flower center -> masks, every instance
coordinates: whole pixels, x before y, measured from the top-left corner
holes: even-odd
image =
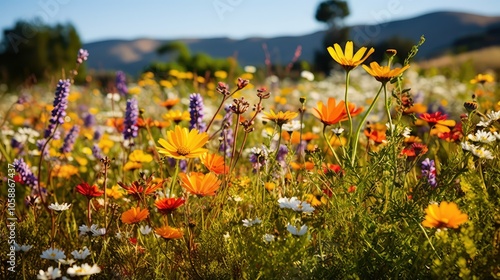
[[[182,156],[185,156],[189,154],[190,152],[189,148],[188,148],[184,146],[181,146],[177,148],[177,153]]]

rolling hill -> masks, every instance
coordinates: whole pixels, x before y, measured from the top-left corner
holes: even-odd
[[[181,41],[186,43],[192,53],[203,52],[215,57],[236,57],[241,65],[264,65],[263,43],[267,45],[273,63],[287,63],[291,60],[298,45],[302,46],[301,60],[312,61],[315,51],[321,48],[324,31],[319,31],[314,33],[300,36],[287,36],[271,38],[260,38],[256,37],[239,40],[227,38],[193,39],[185,39],[167,40],[142,38],[135,40],[108,40],[83,44],[93,57],[88,62],[88,68],[99,70],[122,70],[133,75],[139,73],[145,66],[154,61],[166,61],[171,58],[167,56],[159,56],[155,53],[155,49],[162,44],[171,41]],[[374,45],[394,37],[398,37],[418,41],[421,35],[425,35],[426,41],[416,58],[420,59],[427,59],[443,54],[451,49],[455,42],[468,37],[472,38],[487,31],[489,27],[500,23],[500,16],[493,17],[457,12],[436,12],[408,19],[386,22],[375,25],[362,25],[352,26],[350,36],[358,46],[363,45]]]

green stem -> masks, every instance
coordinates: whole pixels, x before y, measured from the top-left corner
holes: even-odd
[[[388,119],[389,125],[390,136],[393,137],[394,130],[393,125],[392,119],[390,111],[390,100],[387,94],[386,83],[383,83],[384,94],[385,100],[385,108]]]
[[[173,193],[173,189],[175,185],[176,180],[180,169],[180,160],[178,159],[176,159],[176,165],[175,169],[174,174],[172,177],[171,183],[170,186],[170,190],[169,197],[172,197]]]
[[[376,95],[370,106],[364,115],[358,126],[355,136],[353,145],[354,145],[351,156],[351,165],[354,166],[354,163],[358,145],[360,132],[369,114],[370,114],[374,107],[374,105],[378,99],[382,90],[384,87],[384,85],[382,85]]]
[[[349,127],[349,132],[351,136],[352,134],[353,127],[352,122],[352,117],[349,109],[348,98],[348,92],[350,77],[350,70],[347,70],[346,72],[345,91],[345,109],[348,117]],[[349,137],[348,140],[347,147],[350,147],[351,139],[351,137]]]
[[[323,130],[323,136],[329,148],[333,154],[339,165],[342,166],[342,164],[339,158],[334,149],[330,143],[329,139],[326,136],[326,130],[327,126],[325,123]]]

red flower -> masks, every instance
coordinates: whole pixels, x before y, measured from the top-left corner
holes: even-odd
[[[342,170],[341,166],[336,164],[329,163],[324,166],[323,167],[323,173],[329,175],[342,175],[344,174],[344,170]]]
[[[118,186],[119,185],[127,191],[127,193],[133,196],[138,199],[143,196],[151,195],[155,193],[155,191],[163,187],[164,179],[159,181],[159,182],[154,183],[151,177],[146,180],[146,182],[142,183],[138,181],[134,181],[130,186],[126,186],[123,182],[118,182]]]
[[[89,199],[90,199],[94,197],[98,197],[105,193],[103,192],[105,191],[100,190],[97,185],[92,185],[91,187],[88,183],[84,182],[83,182],[76,187],[76,191],[81,194],[85,196]]]
[[[158,209],[160,213],[165,214],[169,214],[185,203],[185,199],[183,198],[163,198],[155,201],[155,205]]]
[[[407,156],[408,157],[415,157],[427,153],[428,149],[426,145],[421,143],[414,143],[408,147],[403,149],[401,153],[402,154]]]
[[[446,132],[438,133],[438,137],[448,142],[458,142],[463,136],[462,127],[462,123],[457,123],[457,124],[450,132]]]

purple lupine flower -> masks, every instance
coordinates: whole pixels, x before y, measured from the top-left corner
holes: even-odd
[[[89,55],[89,52],[87,50],[83,49],[79,49],[77,56],[77,61],[76,59],[77,64],[82,64],[84,60],[85,61],[86,61]]]
[[[249,161],[252,163],[253,171],[254,172],[259,171],[262,166],[266,165],[268,156],[268,152],[266,147],[262,144],[262,148],[255,147],[251,148]]]
[[[190,103],[189,107],[190,115],[190,130],[192,129],[196,129],[200,131],[204,131],[206,127],[205,123],[203,121],[203,109],[204,111],[203,99],[199,93],[194,93],[190,95]]]
[[[127,140],[134,138],[138,136],[138,126],[136,125],[139,114],[139,111],[137,101],[135,98],[133,98],[128,100],[127,101],[124,124],[124,132],[123,130],[124,139]]]
[[[220,146],[219,151],[225,153],[227,157],[231,157],[231,150],[232,146],[234,143],[234,138],[233,131],[231,127],[232,123],[232,117],[233,113],[231,109],[231,105],[229,105],[225,107],[225,109],[226,113],[224,117],[222,122],[223,130],[221,131],[221,135],[222,141]]]
[[[14,167],[14,168],[21,178],[24,183],[25,184],[33,188],[34,187],[38,185],[38,183],[37,179],[22,158],[20,159],[15,159],[13,163]]]
[[[126,75],[125,73],[121,71],[117,71],[116,73],[116,77],[115,84],[119,94],[123,96],[125,96],[127,93],[128,95],[128,89],[126,81]]]
[[[102,132],[100,129],[96,129],[94,132],[93,136],[93,140],[96,141],[100,140],[102,136],[103,133]]]
[[[74,125],[70,130],[64,139],[64,141],[63,145],[60,149],[60,152],[63,153],[68,153],[72,151],[73,147],[74,144],[78,135],[80,128],[78,125]]]
[[[22,148],[23,150],[24,145],[23,143],[18,141],[14,136],[11,140],[11,147],[15,149],[16,149],[16,148],[21,150]]]
[[[96,124],[96,120],[94,115],[89,113],[86,113],[83,119],[84,125],[84,127],[88,128],[92,127]]]
[[[282,144],[281,144],[277,152],[277,154],[276,158],[279,164],[283,167],[287,166],[286,165],[286,157],[289,151],[286,145]]]
[[[94,144],[92,148],[92,153],[95,158],[99,160],[103,158],[102,151],[97,144]]]
[[[45,131],[44,137],[47,138],[54,133],[54,129],[56,128],[57,124],[64,124],[64,118],[66,115],[66,111],[68,103],[68,99],[70,88],[71,83],[69,79],[65,80],[59,80],[58,84],[56,89],[55,96],[53,103],[53,109],[51,113],[51,117],[49,121],[49,125]]]
[[[427,158],[422,162],[421,168],[422,176],[426,178],[429,185],[433,188],[437,187],[436,172],[435,164],[434,160],[429,160],[431,159]]]

